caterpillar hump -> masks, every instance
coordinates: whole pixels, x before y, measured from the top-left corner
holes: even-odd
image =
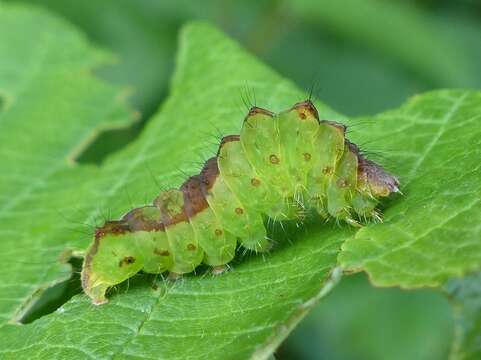
[[[96,230],[94,239],[84,260],[81,277],[83,289],[95,305],[107,302],[105,294],[109,288],[126,280],[141,270],[148,273],[163,273],[181,274],[192,272],[199,264],[204,263],[217,269],[231,261],[238,243],[245,248],[259,253],[270,248],[263,219],[267,217],[280,221],[300,218],[307,208],[313,209],[323,218],[334,218],[358,225],[358,219],[380,218],[375,208],[379,199],[399,190],[399,181],[376,163],[364,158],[358,147],[345,138],[346,127],[339,123],[320,119],[313,103],[307,99],[278,114],[254,106],[245,118],[240,134],[225,136],[220,143],[217,154],[205,163],[200,173],[187,179],[180,188],[164,191],[149,205],[131,210],[119,220],[107,222]]]

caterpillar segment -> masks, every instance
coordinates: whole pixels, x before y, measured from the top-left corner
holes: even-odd
[[[217,154],[205,163],[200,173],[187,179],[180,188],[164,191],[149,205],[131,210],[119,220],[108,222],[96,229],[94,239],[87,252],[81,274],[83,288],[94,304],[107,303],[106,293],[111,287],[131,277],[141,270],[147,273],[159,273],[168,272],[173,276],[191,272],[202,263],[211,266],[214,273],[219,273],[233,258],[238,244],[247,249],[262,253],[270,248],[265,225],[266,218],[281,221],[301,218],[307,209],[313,209],[321,218],[341,220],[356,226],[360,221],[381,220],[376,208],[379,199],[399,190],[399,181],[376,163],[364,158],[358,147],[345,138],[346,127],[339,123],[319,119],[318,113],[311,101],[305,100],[278,114],[256,107],[251,109],[244,120],[240,135],[225,136],[220,143]]]

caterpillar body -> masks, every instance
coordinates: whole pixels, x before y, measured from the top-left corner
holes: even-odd
[[[270,246],[265,227],[265,218],[281,221],[301,218],[308,208],[325,218],[335,218],[354,225],[360,220],[381,218],[376,208],[379,199],[399,190],[399,181],[380,166],[364,157],[357,146],[345,138],[346,127],[340,123],[319,119],[317,110],[310,100],[306,100],[281,113],[276,114],[258,107],[252,107],[245,118],[239,135],[225,136],[221,141],[216,156],[206,161],[200,173],[187,179],[180,188],[164,191],[149,205],[131,210],[118,221],[108,221],[96,230],[94,240],[87,251],[83,264],[81,277],[83,290],[95,304],[107,303],[106,291],[142,270],[147,273],[161,273],[182,274],[192,272],[201,262],[218,269],[233,260],[238,242],[242,247],[258,252],[266,251]]]

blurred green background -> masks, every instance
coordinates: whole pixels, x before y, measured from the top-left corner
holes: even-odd
[[[178,31],[185,22],[194,19],[204,19],[217,25],[270,66],[307,89],[315,84],[317,97],[341,113],[354,116],[375,113],[397,106],[414,94],[436,88],[479,88],[481,84],[481,2],[474,0],[403,0],[353,0],[333,1],[321,0],[189,1],[119,0],[87,1],[65,0],[23,0],[49,9],[82,29],[93,43],[116,54],[116,63],[97,70],[98,75],[109,81],[129,88],[131,105],[140,112],[140,121],[131,128],[105,133],[80,157],[79,161],[100,163],[106,156],[132,140],[168,94],[169,81],[174,68]],[[278,351],[277,359],[442,359],[447,357],[452,336],[452,322],[449,304],[441,294],[430,290],[408,291],[372,288],[363,274],[344,279],[340,286],[300,325]]]

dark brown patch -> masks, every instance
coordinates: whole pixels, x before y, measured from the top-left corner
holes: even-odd
[[[143,212],[145,208],[154,206],[146,206],[142,207],[133,209],[124,215],[121,220],[122,221],[128,224],[130,231],[164,231],[165,229],[164,225],[160,218],[156,220],[150,219],[145,218]]]
[[[190,243],[189,243],[186,248],[187,248],[187,250],[191,251],[195,251],[197,248],[194,244]]]
[[[215,229],[215,232],[214,232],[216,236],[221,236],[223,233],[224,232],[220,229]]]
[[[280,160],[279,159],[275,154],[271,154],[269,157],[269,161],[273,164],[279,164]]]
[[[173,216],[167,216],[164,212],[162,215],[162,221],[165,226],[173,225],[181,222],[186,221],[205,209],[209,206],[206,198],[208,191],[212,188],[219,173],[217,162],[217,157],[212,157],[205,163],[199,175],[195,175],[190,177],[181,185],[180,190],[183,194],[184,205],[181,211]]]
[[[199,175],[200,175],[202,182],[202,192],[206,195],[208,190],[210,190],[215,183],[215,181],[219,174],[219,170],[217,161],[217,157],[213,157],[208,159],[204,165]]]
[[[114,220],[110,221],[107,221],[104,225],[99,228],[95,228],[95,234],[96,238],[97,236],[101,237],[110,234],[118,235],[123,234],[130,231],[129,225],[124,221],[120,220]]]
[[[309,153],[304,153],[303,156],[305,161],[310,161],[311,159],[311,154]]]
[[[132,256],[125,256],[119,263],[119,267],[121,267],[125,265],[129,265],[135,263],[136,259]]]
[[[250,182],[251,182],[251,185],[255,187],[259,186],[261,182],[260,181],[260,180],[256,178],[252,178]]]
[[[204,194],[202,190],[203,184],[203,180],[201,175],[197,175],[189,178],[180,188],[184,195],[184,211],[189,218],[191,218],[196,214],[207,208],[209,206],[205,198]]]
[[[169,256],[170,254],[171,253],[167,250],[162,249],[160,250],[156,248],[155,247],[153,253],[159,256]]]
[[[242,208],[235,208],[235,213],[239,215],[242,215],[244,212]]]
[[[108,221],[101,227],[95,229],[95,238],[99,238],[103,237],[108,234],[112,234],[116,235],[123,234],[127,232],[130,232],[130,229],[127,223],[121,220],[117,221]]]
[[[314,117],[319,121],[319,117],[317,109],[311,101],[307,99],[307,100],[297,103],[290,109],[295,110],[298,112],[301,119],[305,119],[306,117],[306,113],[307,113]]]

